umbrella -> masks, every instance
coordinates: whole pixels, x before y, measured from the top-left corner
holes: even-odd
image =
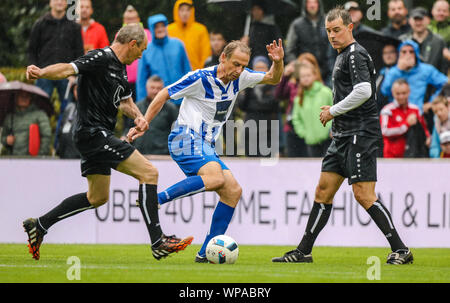
[[[365,48],[369,53],[374,63],[376,70],[379,71],[384,65],[382,57],[382,51],[385,45],[394,45],[396,49],[401,41],[395,38],[387,36],[378,31],[368,28],[371,30],[364,30],[357,32],[354,36],[355,40]]]
[[[54,111],[53,105],[50,102],[48,94],[38,87],[34,85],[30,85],[19,81],[13,81],[11,82],[0,83],[0,125],[3,125],[3,122],[7,114],[14,111],[15,105],[15,97],[17,93],[23,91],[27,92],[31,94],[31,101],[35,104],[41,109],[45,111],[48,116],[53,115]]]
[[[217,4],[222,6],[228,11],[236,12],[237,11],[241,12],[243,11],[247,13],[244,31],[244,36],[248,36],[250,25],[251,19],[250,10],[252,3],[264,3],[267,10],[267,15],[282,15],[296,10],[298,5],[290,0],[261,0],[257,1],[247,0],[208,0],[207,3],[210,4]]]

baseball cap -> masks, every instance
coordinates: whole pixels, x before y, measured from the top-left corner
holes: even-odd
[[[450,141],[450,131],[447,131],[443,132],[440,136],[440,143],[442,144],[449,143]]]
[[[421,7],[415,7],[411,12],[410,17],[414,18],[418,18],[422,19],[426,16],[428,16],[428,12],[425,8]]]
[[[348,11],[352,9],[360,10],[359,4],[355,1],[349,1],[344,4],[344,9]]]

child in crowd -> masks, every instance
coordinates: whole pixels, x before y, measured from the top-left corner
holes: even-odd
[[[313,65],[301,63],[298,68],[299,78],[299,83],[297,89],[297,95],[293,103],[292,122],[295,131],[298,136],[305,141],[307,157],[323,157],[330,143],[330,134],[331,122],[324,127],[318,118],[321,111],[321,107],[327,105],[332,106],[333,102],[332,91],[320,81],[315,73]]]

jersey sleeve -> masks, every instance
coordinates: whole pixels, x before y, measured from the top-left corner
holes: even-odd
[[[368,63],[369,57],[360,51],[356,50],[350,52],[348,60],[349,68],[352,86],[354,86],[360,83],[366,82],[371,83],[371,77]]]
[[[94,71],[98,71],[98,69],[103,67],[107,65],[107,57],[103,49],[96,49],[98,50],[93,50],[75,60],[70,63],[73,67],[77,75],[78,74],[82,74],[89,73]]]
[[[184,76],[179,80],[172,84],[167,87],[170,98],[175,100],[183,98],[187,96],[193,96],[199,93],[200,87],[202,79],[200,72],[190,72]]]
[[[254,87],[263,80],[266,73],[264,72],[257,72],[252,70],[248,68],[245,68],[240,77],[239,90],[241,91],[249,87]]]
[[[131,87],[128,81],[125,81],[123,82],[124,86],[124,90],[119,96],[121,100],[122,101],[131,98],[133,94]]]

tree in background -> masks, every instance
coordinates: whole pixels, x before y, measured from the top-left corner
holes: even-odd
[[[28,63],[26,53],[29,37],[33,23],[41,16],[49,10],[49,0],[1,0],[0,7],[0,38],[0,67],[25,67]],[[93,0],[94,13],[93,18],[105,26],[110,41],[113,41],[115,34],[122,25],[122,15],[127,5],[131,4],[138,10],[145,27],[149,16],[159,13],[164,13],[171,23],[173,19],[173,6],[176,0],[130,0],[126,1]],[[206,25],[208,29],[222,29],[227,40],[240,39],[243,34],[246,12],[225,12],[220,5],[207,4],[207,0],[194,0],[197,21]],[[371,0],[369,3],[381,2],[381,20],[368,21],[365,17],[363,22],[376,29],[382,28],[388,21],[386,16],[387,6],[387,0]],[[284,16],[276,16],[276,21],[280,28],[284,39],[290,23],[299,15],[299,9]],[[434,0],[407,0],[408,5],[415,6],[421,6],[431,9]],[[325,1],[325,9],[328,10],[338,4],[345,4],[345,0]],[[364,12],[373,5],[364,1],[358,1]],[[300,9],[302,0],[293,0]],[[67,0],[69,5],[73,5],[76,0]]]

